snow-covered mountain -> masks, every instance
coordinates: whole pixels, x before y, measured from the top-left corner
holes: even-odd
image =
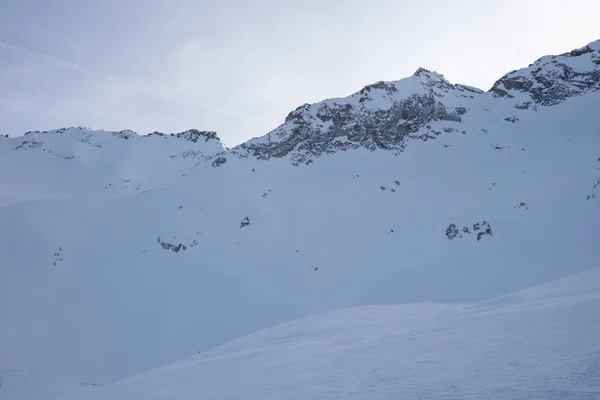
[[[483,301],[600,265],[600,45],[599,41],[562,55],[541,58],[527,68],[506,74],[488,92],[450,83],[439,74],[422,69],[400,81],[375,83],[348,97],[303,106],[290,113],[282,125],[266,135],[227,150],[214,132],[190,131],[175,135],[139,136],[129,131],[107,132],[73,128],[0,139],[0,376],[4,379],[0,393],[14,399],[54,398],[71,385],[117,380],[165,364],[275,324],[340,308],[429,301],[442,302]]]
[[[323,154],[362,147],[369,149],[383,149],[395,152],[402,151],[410,139],[432,140],[439,135],[457,130],[464,131],[471,121],[470,115],[487,105],[505,114],[505,120],[512,122],[518,121],[514,110],[502,110],[498,108],[509,105],[519,110],[536,109],[537,105],[556,105],[571,97],[600,90],[600,45],[598,41],[559,56],[549,56],[541,58],[527,68],[507,74],[495,83],[488,93],[465,85],[453,85],[441,75],[421,68],[411,77],[394,82],[380,82],[367,86],[347,98],[327,100],[316,104],[300,106],[288,115],[283,125],[263,137],[252,140],[239,146],[233,153],[250,154],[261,159],[291,155],[292,163],[311,163],[314,158]],[[489,105],[490,97],[505,98],[506,102]],[[433,128],[433,122],[442,125],[443,129]]]

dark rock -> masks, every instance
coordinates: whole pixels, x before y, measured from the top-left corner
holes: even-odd
[[[460,233],[458,228],[455,223],[450,223],[446,229],[445,234],[446,238],[450,240],[452,240],[456,238],[456,237],[460,237]]]
[[[212,167],[219,167],[225,163],[226,163],[227,159],[225,157],[221,156],[219,156],[211,163]]]
[[[248,217],[244,217],[244,219],[242,221],[240,225],[240,229],[249,225],[250,225],[250,221]]]

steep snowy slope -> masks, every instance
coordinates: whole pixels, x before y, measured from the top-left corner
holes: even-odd
[[[589,271],[506,297],[473,304],[445,305],[426,303],[397,306],[365,307],[333,311],[264,330],[171,365],[136,376],[106,387],[82,390],[70,398],[79,400],[216,399],[274,399],[454,399],[467,400],[504,399],[600,399],[600,336],[600,266]]]
[[[597,84],[581,85],[582,74],[594,78],[598,72],[599,41],[575,52],[535,62],[544,67],[536,77],[529,76],[535,65],[500,80],[506,94],[450,84],[439,74],[422,70],[402,81],[372,85],[349,97],[301,107],[272,133],[225,152],[214,134],[202,134],[196,142],[180,137],[142,136],[73,130],[0,140],[0,371],[22,371],[5,377],[2,390],[15,400],[59,393],[63,385],[113,380],[154,368],[277,323],[343,307],[428,301],[477,301],[512,292],[597,265],[600,260],[600,98]],[[537,101],[523,88],[505,82],[542,79],[545,93],[553,94],[552,85],[577,88],[560,94],[550,106]],[[573,69],[571,74],[556,74],[563,64]],[[84,142],[89,135],[91,143],[105,143],[100,148]]]

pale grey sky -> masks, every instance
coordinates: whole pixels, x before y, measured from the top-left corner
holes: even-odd
[[[282,123],[289,111],[304,103],[348,95],[364,86],[379,80],[396,80],[410,75],[420,66],[442,73],[448,80],[487,89],[503,74],[529,64],[542,55],[565,52],[600,38],[600,0],[412,0],[302,0],[0,0],[0,133],[21,134],[26,131],[81,125],[97,129],[176,132],[192,128],[216,131],[229,147],[265,133]]]

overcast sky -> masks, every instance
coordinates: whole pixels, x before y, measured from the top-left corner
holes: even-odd
[[[378,80],[395,80],[411,75],[420,66],[439,72],[452,82],[468,84],[486,90],[500,77],[511,70],[526,66],[542,55],[562,53],[600,38],[600,0],[412,0],[300,0],[0,0],[0,133],[21,134],[26,131],[83,125],[96,129],[177,132],[192,128],[216,131],[229,147],[265,133],[282,123],[288,112],[302,104],[348,95]]]

